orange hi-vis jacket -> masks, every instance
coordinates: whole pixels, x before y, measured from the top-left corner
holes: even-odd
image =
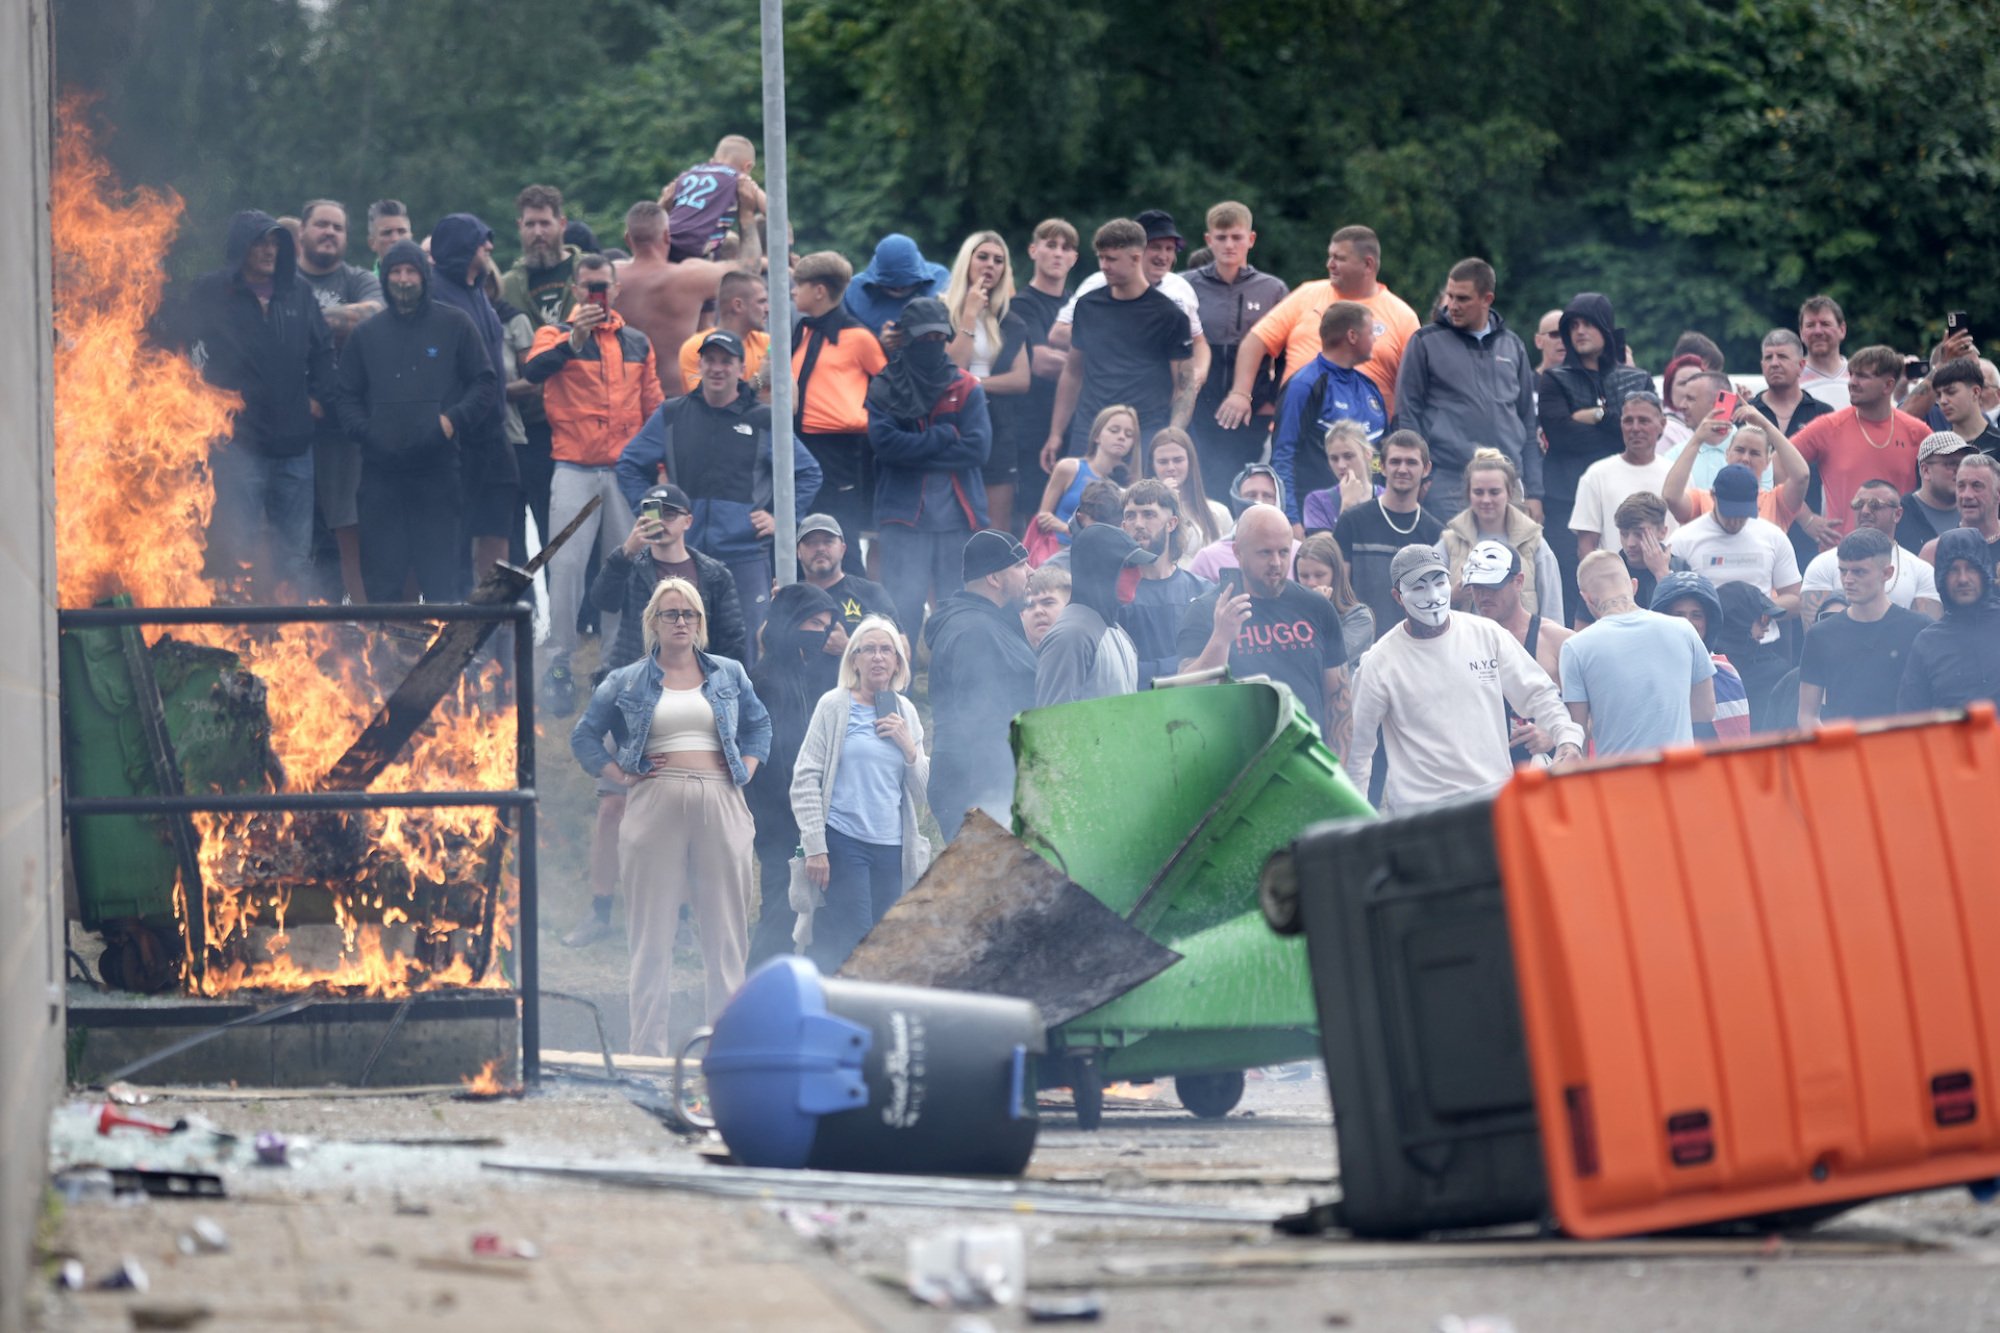
[[[612,311],[580,352],[572,349],[569,323],[551,324],[537,330],[522,372],[527,381],[544,384],[543,404],[551,429],[553,459],[589,467],[610,467],[664,399],[658,376],[654,351],[647,337]]]

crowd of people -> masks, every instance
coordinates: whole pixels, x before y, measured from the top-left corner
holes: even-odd
[[[1332,231],[1324,277],[1295,286],[1253,267],[1254,219],[1241,202],[1209,208],[1196,252],[1165,210],[1102,222],[1087,238],[1096,272],[1073,284],[1084,233],[1059,217],[1034,228],[1017,267],[1006,235],[974,232],[945,267],[904,234],[884,236],[859,271],[839,252],[768,255],[752,146],[736,137],[625,216],[622,247],[602,248],[545,184],[516,198],[520,258],[503,271],[489,225],[463,212],[438,219],[422,242],[394,199],[367,208],[372,270],[347,263],[346,209],[317,199],[286,221],[247,211],[230,225],[223,266],[194,289],[194,352],[209,379],[244,395],[232,437],[215,445],[211,568],[280,597],[452,601],[509,552],[582,521],[550,563],[540,697],[575,723],[571,748],[598,784],[591,913],[565,940],[602,939],[621,891],[630,906],[635,1050],[665,1053],[667,964],[683,904],[701,936],[711,1009],[761,957],[796,948],[833,968],[924,869],[930,820],[948,841],[974,807],[1005,817],[1014,785],[1007,724],[1020,710],[1131,692],[1222,669],[1287,685],[1359,788],[1392,813],[1495,787],[1516,767],[1964,704],[2000,695],[2000,379],[1961,315],[1935,348],[1846,347],[1845,313],[1824,295],[1764,337],[1754,385],[1734,381],[1714,340],[1687,332],[1657,376],[1635,362],[1607,296],[1585,291],[1521,338],[1498,309],[1498,274],[1479,257],[1455,263],[1417,309],[1381,281],[1382,246],[1365,224]],[[768,292],[783,276],[795,311],[790,429],[773,431]],[[797,550],[775,551],[774,439],[791,447]],[[593,626],[604,648],[594,689],[572,678],[581,634]]]

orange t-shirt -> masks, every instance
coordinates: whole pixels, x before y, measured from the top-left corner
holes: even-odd
[[[1895,409],[1889,422],[1871,424],[1858,419],[1856,409],[1849,405],[1814,420],[1793,435],[1793,443],[1808,462],[1819,465],[1826,513],[1844,521],[1859,486],[1868,480],[1882,480],[1891,483],[1901,495],[1916,489],[1918,447],[1931,430],[1925,422]]]
[[[1313,361],[1321,350],[1319,327],[1326,308],[1339,299],[1329,279],[1302,283],[1251,328],[1249,336],[1256,338],[1269,356],[1285,355],[1285,380]],[[1387,408],[1393,414],[1396,379],[1403,347],[1421,325],[1413,308],[1380,283],[1375,294],[1360,303],[1374,312],[1376,341],[1372,357],[1357,368],[1381,390]]]
[[[876,337],[864,326],[851,324],[841,329],[837,342],[825,342],[815,362],[801,407],[801,427],[804,434],[859,434],[868,431],[865,397],[871,379],[886,367],[886,357]],[[802,329],[794,348],[792,365],[795,380],[803,366],[812,331]]]
[[[1799,513],[1802,506],[1784,504],[1779,488],[1774,487],[1760,490],[1758,497],[1758,516],[1783,530],[1788,529]],[[1688,486],[1683,494],[1692,511],[1691,518],[1699,517],[1713,508],[1712,491]]]
[[[710,329],[698,331],[684,342],[679,352],[679,366],[685,391],[691,393],[699,389],[700,379],[699,345]],[[770,336],[766,331],[750,330],[743,338],[745,350],[745,363],[742,375],[745,380],[755,377],[768,355]]]

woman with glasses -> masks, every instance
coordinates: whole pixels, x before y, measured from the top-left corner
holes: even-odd
[[[823,972],[833,973],[929,863],[929,844],[917,831],[930,771],[915,705],[901,693],[911,679],[908,653],[902,635],[888,619],[870,615],[855,628],[842,659],[838,685],[820,698],[796,761],[791,796],[810,882],[824,893],[824,905],[815,911],[808,955]]]
[[[690,906],[702,944],[708,1016],[712,1019],[743,980],[751,896],[753,823],[741,790],[769,755],[772,723],[739,662],[707,653],[707,615],[700,592],[686,579],[669,576],[657,585],[644,609],[643,657],[608,674],[571,733],[571,749],[588,773],[631,789],[618,836],[622,887],[629,907],[631,1048],[636,1054],[670,1055],[668,1013],[673,952],[681,906]],[[615,756],[603,743],[608,732],[618,747]]]

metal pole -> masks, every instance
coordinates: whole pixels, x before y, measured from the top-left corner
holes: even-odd
[[[538,824],[536,803],[530,802],[519,807],[516,828],[518,904],[517,931],[518,982],[520,989],[521,1075],[524,1086],[538,1088],[541,1080],[540,1049]],[[517,602],[514,625],[517,749],[517,783],[523,791],[532,791],[536,776],[533,623],[532,602]]]
[[[796,516],[793,452],[792,307],[789,268],[789,224],[783,47],[783,0],[760,0],[766,181],[768,199],[766,255],[769,267],[768,276],[772,428],[776,578],[781,586],[796,580]],[[860,533],[848,534],[850,542],[859,543]]]

